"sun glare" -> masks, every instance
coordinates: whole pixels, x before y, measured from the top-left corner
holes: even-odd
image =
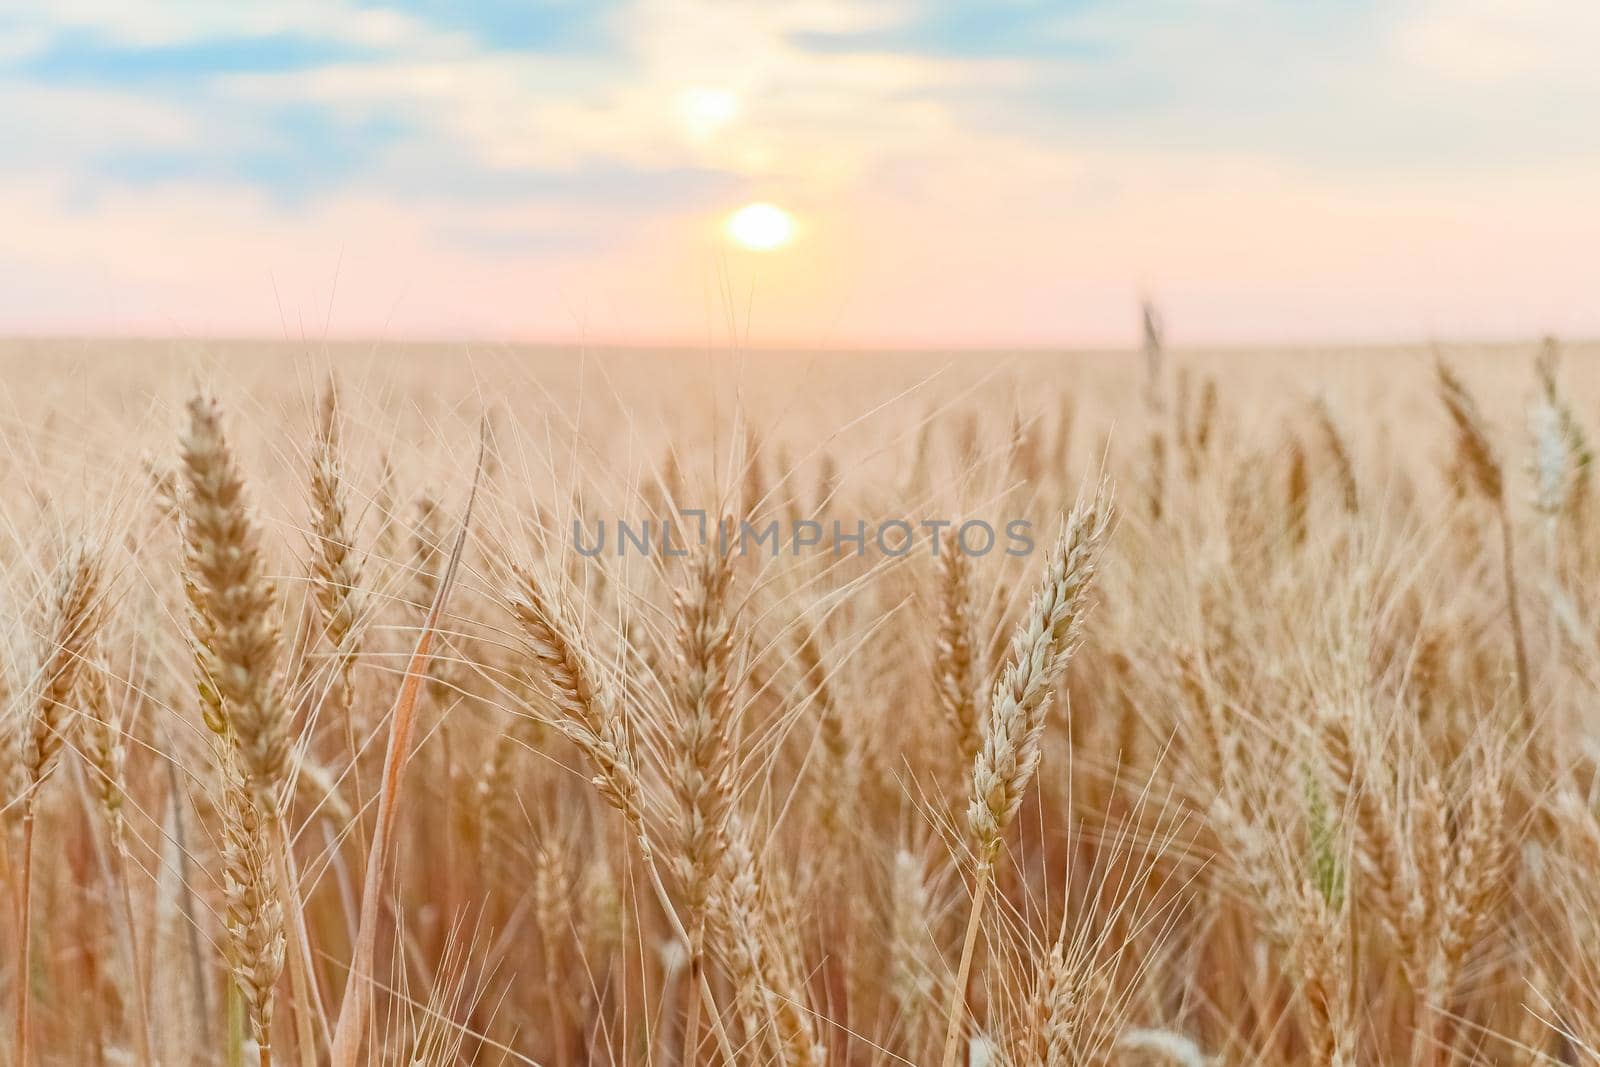
[[[698,141],[708,140],[737,116],[739,108],[738,98],[732,91],[710,88],[693,88],[679,94],[678,103],[681,116],[691,136]]]
[[[761,251],[773,250],[782,247],[792,239],[795,228],[794,220],[789,214],[777,206],[767,203],[753,203],[742,208],[728,218],[725,229],[733,241],[746,248]]]

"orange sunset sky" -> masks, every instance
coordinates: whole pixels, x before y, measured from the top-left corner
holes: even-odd
[[[1600,63],[1600,5],[1476,0],[1290,3],[1281,0],[729,3],[725,0],[196,3],[0,1],[0,334],[230,335],[827,346],[1103,345],[1134,342],[1140,293],[1153,294],[1180,344],[1369,341],[1600,334]],[[728,220],[747,204],[774,205],[741,228]]]

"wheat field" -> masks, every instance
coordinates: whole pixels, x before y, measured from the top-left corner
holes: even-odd
[[[4,717],[0,1062],[22,1065],[364,1064],[967,1065],[1573,1064],[1600,1061],[1600,543],[1588,436],[1600,409],[1594,350],[1581,345],[1073,354],[583,352],[438,346],[36,341],[0,345],[0,704]]]

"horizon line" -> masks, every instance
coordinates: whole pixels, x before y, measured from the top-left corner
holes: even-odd
[[[251,333],[183,334],[44,332],[0,333],[0,347],[23,345],[151,345],[170,344],[280,346],[418,349],[451,347],[518,348],[549,352],[738,354],[743,353],[799,354],[840,353],[895,355],[935,352],[953,354],[1092,354],[1139,353],[1144,349],[1138,341],[998,341],[990,342],[870,341],[821,344],[789,342],[712,344],[704,341],[607,339],[599,340],[458,337],[441,336],[385,337],[354,333],[311,338],[276,337]],[[1312,352],[1336,349],[1377,352],[1431,347],[1508,349],[1555,340],[1565,345],[1585,346],[1600,343],[1600,335],[1565,336],[1547,331],[1517,334],[1411,336],[1386,339],[1366,337],[1266,340],[1261,339],[1166,341],[1161,348],[1169,354]]]

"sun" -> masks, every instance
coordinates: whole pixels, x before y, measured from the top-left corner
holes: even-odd
[[[770,251],[784,246],[792,240],[795,230],[794,218],[781,208],[769,203],[752,203],[740,209],[729,217],[726,223],[726,231],[732,240],[745,248],[758,251]]]

